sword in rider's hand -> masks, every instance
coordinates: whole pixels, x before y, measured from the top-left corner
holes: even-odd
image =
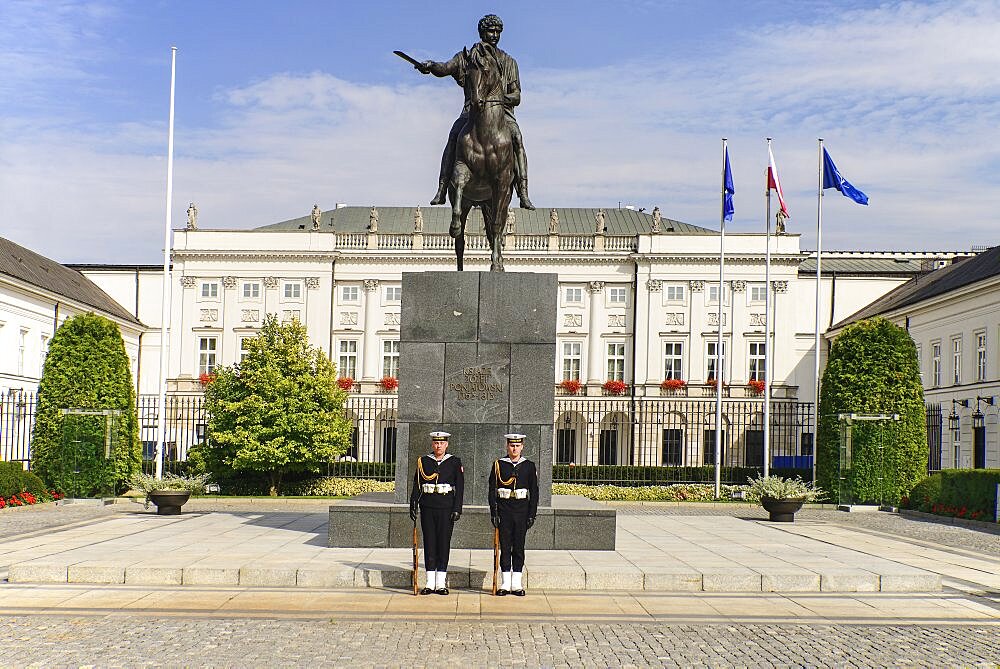
[[[423,68],[423,64],[405,53],[399,50],[394,50],[393,53],[403,59],[415,66],[419,70]]]

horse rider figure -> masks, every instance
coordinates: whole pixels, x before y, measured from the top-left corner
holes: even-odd
[[[535,209],[528,196],[527,159],[520,130],[513,112],[514,107],[520,104],[521,92],[517,63],[514,58],[497,47],[503,27],[501,19],[497,15],[490,14],[483,17],[478,24],[480,43],[486,52],[494,55],[502,77],[501,96],[504,101],[505,114],[514,152],[515,188],[519,198],[521,208],[531,210]],[[456,156],[456,142],[469,117],[471,100],[466,92],[462,113],[452,126],[442,158],[437,192],[431,201],[432,205],[445,204],[447,191]],[[437,77],[451,76],[464,90],[465,66],[464,49],[445,62],[424,61],[414,67],[423,74],[432,74]]]

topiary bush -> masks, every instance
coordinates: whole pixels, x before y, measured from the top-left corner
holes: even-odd
[[[942,477],[941,473],[935,473],[919,481],[902,501],[901,507],[930,513],[934,505],[939,503],[941,497]]]
[[[821,383],[818,442],[817,483],[824,489],[834,491],[840,488],[840,441],[838,413],[900,414],[900,421],[855,423],[853,430],[853,448],[852,467],[844,474],[854,496],[852,502],[878,502],[895,504],[925,476],[928,458],[924,402],[915,345],[905,330],[880,317],[852,324],[834,341]]]
[[[124,488],[129,477],[141,467],[141,455],[134,392],[129,360],[118,327],[106,318],[89,313],[68,319],[58,329],[51,340],[39,386],[36,420],[32,435],[32,470],[50,486],[76,496],[90,496],[111,494]],[[63,415],[62,410],[67,408],[94,410],[112,409],[120,412],[112,417],[112,440],[110,457],[105,457],[105,416]]]
[[[0,462],[0,497],[9,497],[18,493],[27,492],[39,497],[47,496],[48,492],[42,480],[32,472],[24,470],[20,463],[14,463]]]

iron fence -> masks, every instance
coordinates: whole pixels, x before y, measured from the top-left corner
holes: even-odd
[[[30,462],[30,446],[31,434],[34,424],[36,403],[34,394],[23,390],[11,389],[0,397],[0,461],[15,461],[25,463]]]
[[[927,403],[925,407],[925,414],[926,434],[928,446],[928,473],[933,473],[942,470],[943,423],[943,413],[940,403]]]

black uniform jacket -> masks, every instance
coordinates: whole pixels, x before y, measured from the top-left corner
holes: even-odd
[[[414,475],[410,501],[412,505],[419,502],[422,507],[442,509],[442,508],[461,513],[463,508],[464,484],[464,470],[459,457],[446,454],[440,463],[430,454],[421,457]],[[422,493],[422,487],[424,483],[445,484],[450,484],[453,488],[452,492],[446,494],[436,493]]]
[[[534,463],[526,458],[521,458],[516,464],[506,457],[496,461],[490,471],[489,480],[489,502],[492,515],[497,515],[499,510],[515,512],[527,512],[528,517],[534,518],[537,513],[539,491],[536,467]],[[512,490],[523,488],[529,490],[527,499],[499,499],[497,493],[497,488],[506,488]],[[497,473],[499,469],[499,481]]]

